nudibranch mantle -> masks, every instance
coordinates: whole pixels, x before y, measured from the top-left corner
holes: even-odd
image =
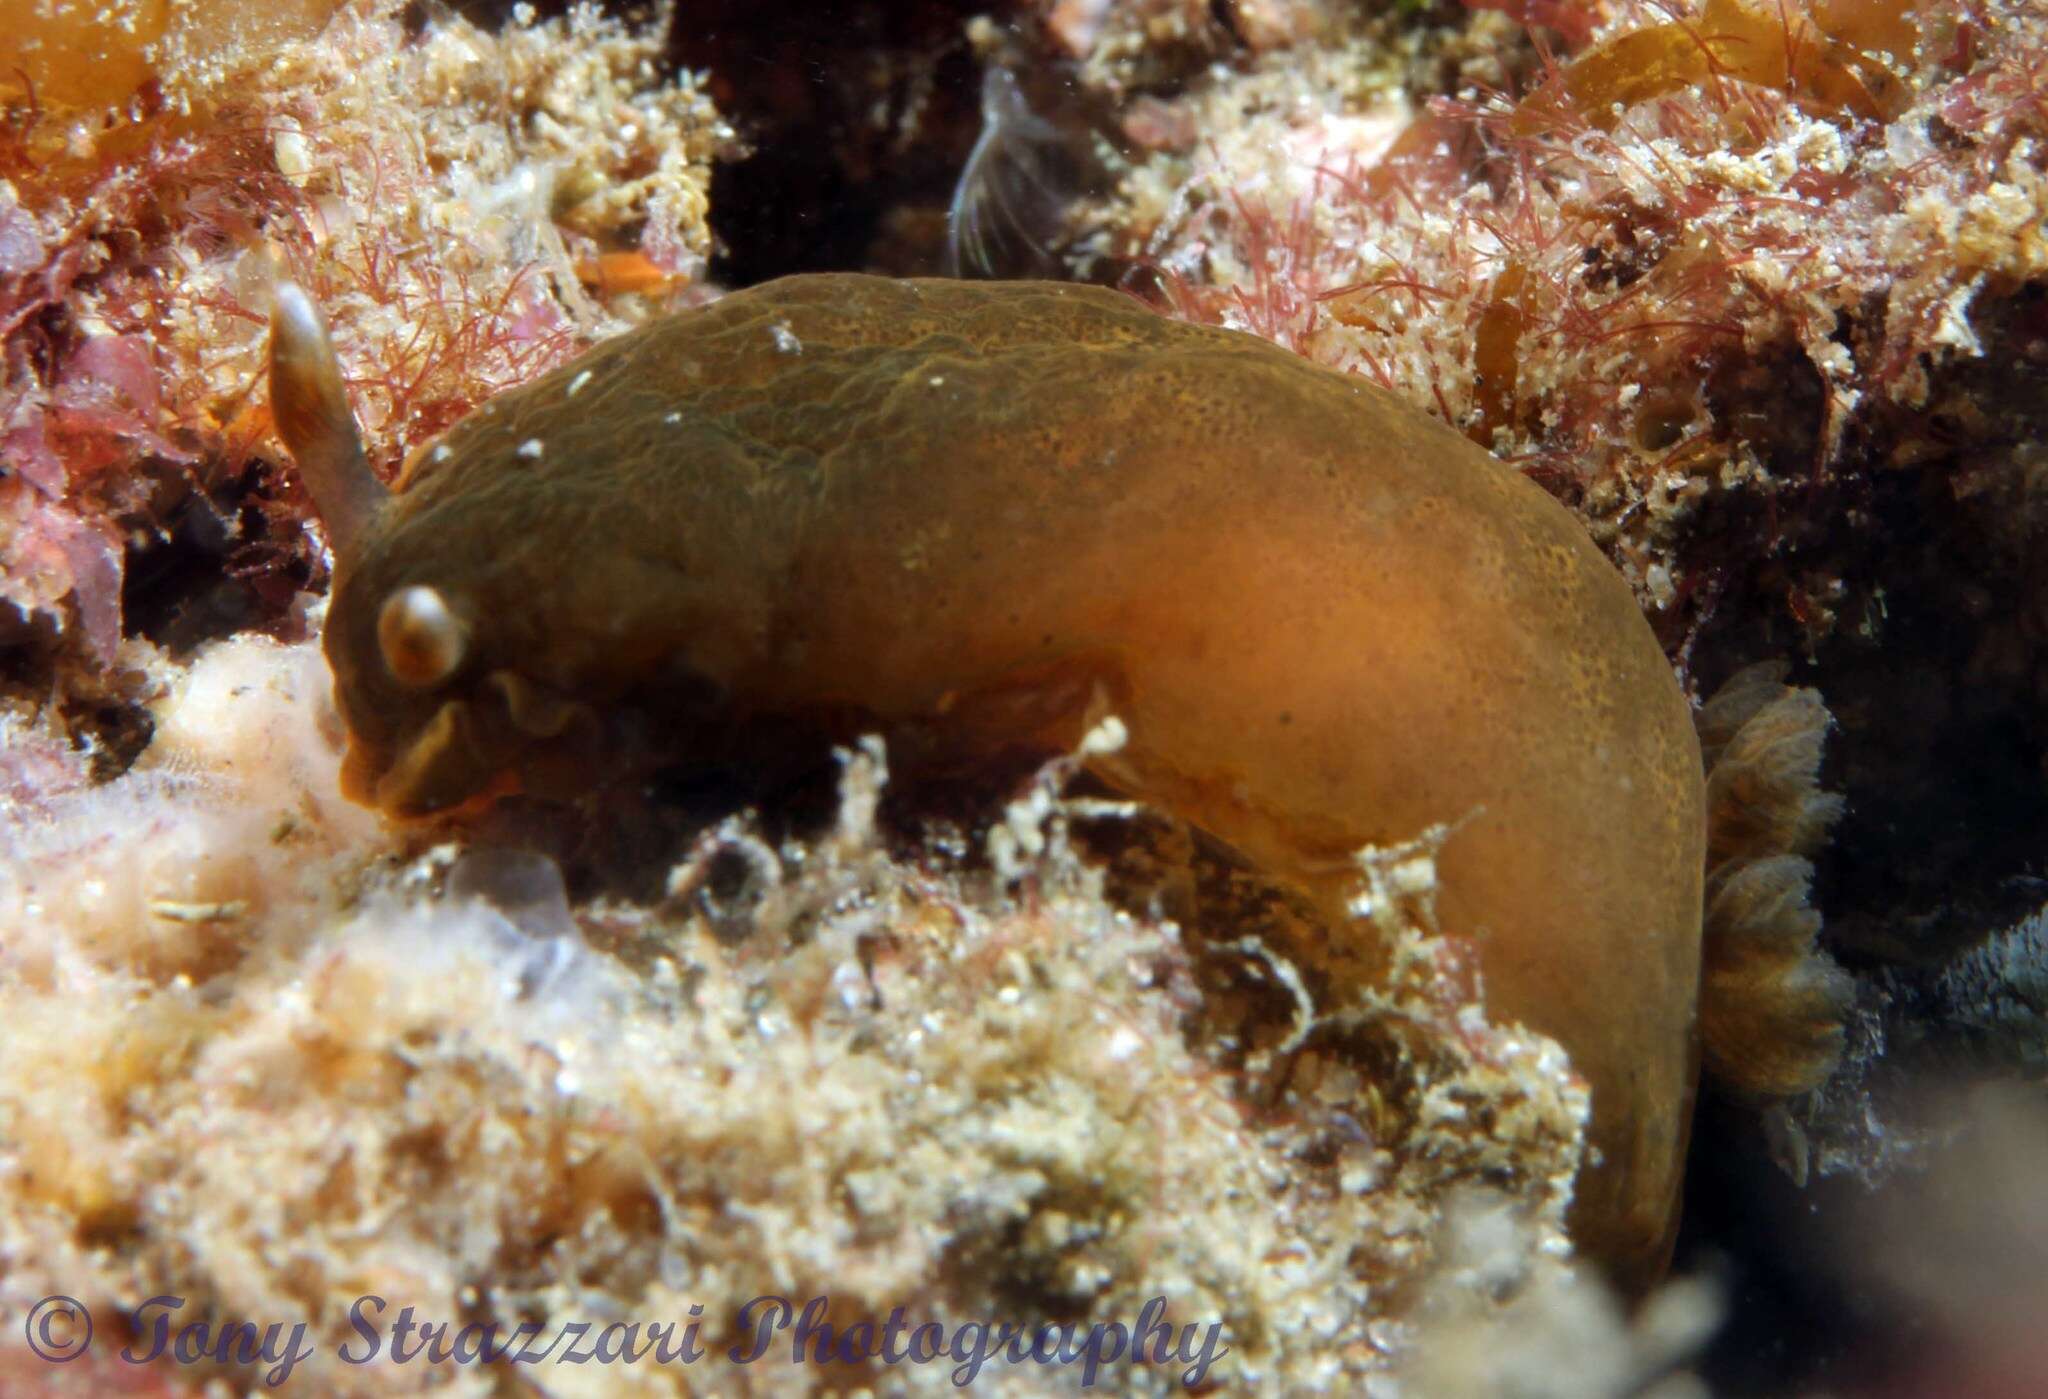
[[[325,642],[350,737],[349,790],[396,815],[438,811],[512,788],[574,789],[629,713],[641,730],[699,734],[718,716],[837,716],[958,746],[1070,741],[1106,710],[1129,728],[1122,751],[1090,759],[1100,778],[1203,829],[1314,899],[1332,925],[1326,975],[1356,984],[1381,966],[1374,935],[1345,915],[1355,851],[1451,823],[1438,863],[1441,923],[1478,941],[1489,1010],[1561,1040],[1592,1087],[1594,1162],[1582,1173],[1572,1223],[1580,1246],[1628,1276],[1654,1272],[1669,1243],[1694,1084],[1704,838],[1701,758],[1687,703],[1629,590],[1563,507],[1460,435],[1380,389],[1243,334],[1175,322],[1109,290],[1059,284],[903,281],[840,274],[785,278],[646,325],[487,405],[415,457],[387,499],[314,479],[322,510],[344,513]],[[301,463],[361,464],[338,385],[294,380],[310,308],[280,303],[279,423]]]

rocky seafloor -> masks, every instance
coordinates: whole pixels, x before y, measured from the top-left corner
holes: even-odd
[[[0,46],[0,780],[0,1393],[240,1393],[278,1364],[196,1350],[140,1364],[159,1320],[304,1324],[299,1392],[498,1394],[1060,1392],[1157,1298],[1184,1354],[1105,1359],[1096,1384],[1119,1392],[1989,1395],[2031,1393],[2048,1272],[2041,1198],[2048,622],[2036,500],[2048,390],[2048,15],[2029,3],[1124,0],[682,6],[675,15],[528,6],[33,0]],[[940,822],[893,808],[886,748],[849,749],[815,810],[578,810],[587,839],[530,810],[473,826],[393,827],[338,795],[339,730],[318,645],[327,543],[273,430],[262,374],[270,287],[282,267],[326,308],[374,465],[384,474],[480,402],[647,318],[783,272],[823,268],[1093,278],[1384,384],[1521,468],[1575,510],[1633,587],[1685,686],[1701,701],[1768,661],[1833,715],[1820,780],[1845,800],[1809,867],[1822,944],[1854,981],[1838,1068],[1812,1093],[1701,1105],[1673,1281],[1623,1300],[1572,1258],[1563,1225],[1585,1120],[1584,1087],[1550,1040],[1489,1018],[1458,931],[1433,927],[1426,850],[1365,864],[1400,973],[1370,1004],[1317,1004],[1282,949],[1216,915],[1173,918],[1100,858],[1135,817],[1069,791],[1075,765],[1055,762]],[[700,1325],[704,1359],[533,1363],[349,1348],[365,1296],[459,1327]],[[764,1298],[828,1298],[834,1325],[940,1322],[926,1357],[731,1360]],[[1055,1327],[1050,1360],[983,1342],[1002,1323]],[[79,1333],[59,1294],[95,1319],[91,1348],[62,1364],[37,1352]]]

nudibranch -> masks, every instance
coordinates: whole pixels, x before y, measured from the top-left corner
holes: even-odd
[[[1441,924],[1476,939],[1489,1009],[1561,1040],[1591,1088],[1594,1148],[1572,1211],[1577,1244],[1627,1277],[1653,1274],[1669,1245],[1696,1075],[1704,840],[1702,762],[1688,704],[1630,591],[1562,506],[1459,434],[1364,380],[1321,368],[1252,336],[1169,320],[1110,290],[1051,283],[976,283],[812,274],[762,285],[644,326],[489,404],[412,459],[392,491],[369,476],[319,315],[296,288],[280,292],[273,345],[273,410],[331,532],[338,567],[324,639],[349,737],[348,792],[396,816],[440,812],[511,790],[572,790],[622,732],[706,735],[720,716],[856,725],[965,753],[1022,742],[1064,748],[1107,711],[1124,720],[1129,742],[1090,761],[1101,781],[1184,819],[1304,894],[1328,916],[1329,977],[1371,978],[1384,954],[1346,911],[1358,850],[1452,825],[1438,861]]]

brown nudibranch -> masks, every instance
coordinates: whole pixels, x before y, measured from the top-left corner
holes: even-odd
[[[1478,941],[1488,1009],[1557,1037],[1592,1088],[1594,1162],[1582,1173],[1572,1219],[1578,1245],[1627,1278],[1654,1275],[1669,1245],[1695,1081],[1704,843],[1701,758],[1687,703],[1629,590],[1562,506],[1458,434],[1379,389],[1242,334],[1178,323],[1100,288],[818,276],[790,277],[645,326],[490,404],[413,459],[394,492],[371,483],[317,314],[296,291],[280,296],[272,364],[279,425],[326,516],[338,563],[325,641],[350,738],[349,791],[396,815],[433,812],[520,787],[558,791],[586,777],[613,714],[698,733],[706,716],[825,716],[956,745],[1069,744],[1105,710],[1128,725],[1128,745],[1090,761],[1101,780],[1196,825],[1310,897],[1331,921],[1334,978],[1369,978],[1380,961],[1373,934],[1345,914],[1358,850],[1454,823],[1439,858],[1441,923]]]

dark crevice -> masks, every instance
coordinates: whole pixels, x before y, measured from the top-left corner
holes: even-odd
[[[709,73],[712,96],[753,152],[714,171],[709,213],[717,245],[711,277],[727,287],[745,286],[790,273],[824,270],[937,271],[951,189],[979,130],[979,61],[967,45],[966,22],[991,8],[964,0],[917,0],[896,6],[767,6],[748,0],[714,0],[691,8],[676,33],[674,55],[680,65]]]

